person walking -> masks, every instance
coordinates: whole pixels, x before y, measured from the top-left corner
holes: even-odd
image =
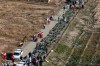
[[[46,26],[44,25],[46,24],[43,24],[43,28],[44,30]]]
[[[67,0],[68,5],[70,2],[71,4],[71,0]]]
[[[36,66],[36,60],[35,55],[32,59],[32,64],[35,66]]]
[[[36,66],[39,66],[39,62],[36,58]]]
[[[13,65],[14,66],[16,66],[15,62]]]
[[[35,40],[35,42],[38,42],[38,39],[40,38],[36,37]]]
[[[32,57],[32,53],[30,51],[28,54],[29,57]]]
[[[64,5],[63,8],[64,11],[66,9]]]
[[[14,65],[14,55],[12,55],[11,59],[12,57],[12,62]]]
[[[84,8],[84,0],[82,0],[82,8]]]
[[[46,46],[45,50],[47,54],[48,52],[48,48]]]
[[[47,17],[47,24],[50,24],[50,18]]]
[[[65,19],[65,14],[62,14],[62,18],[64,22]]]
[[[43,61],[45,62],[46,55],[43,56]]]
[[[33,40],[34,41],[35,41],[36,35],[34,35],[32,36]]]
[[[50,16],[50,20],[53,20],[53,16]]]
[[[21,55],[20,58],[21,62],[23,59],[23,57]]]
[[[58,23],[60,23],[60,17],[58,17]]]
[[[79,6],[80,8],[84,8],[84,0],[79,0]]]
[[[43,32],[40,32],[40,38],[43,38]]]
[[[27,66],[30,66],[30,61],[29,56],[26,61],[27,62]]]
[[[40,55],[39,66],[43,66],[43,61],[41,56]]]

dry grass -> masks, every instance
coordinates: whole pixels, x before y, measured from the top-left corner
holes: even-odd
[[[36,3],[36,5],[33,1],[33,3],[28,3],[24,1],[25,2],[21,1],[6,1],[8,0],[4,1],[0,0],[0,53],[1,51],[5,52],[9,51],[13,51],[14,48],[16,48],[16,44],[20,42],[25,36],[28,38],[34,34],[35,33],[39,31],[44,23],[47,21],[45,21],[46,17],[47,15],[48,17],[48,13],[52,14],[54,14],[50,12],[52,11],[52,12],[57,10],[54,5],[50,5],[45,3]]]

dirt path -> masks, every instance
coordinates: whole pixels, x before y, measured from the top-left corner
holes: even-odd
[[[80,65],[81,59],[83,56],[85,51],[88,46],[89,42],[90,42],[93,35],[93,32],[87,43],[85,49],[84,47],[83,54],[82,52],[79,62]]]
[[[51,21],[50,25],[46,25],[46,29],[42,29],[39,31],[42,31],[45,38],[47,35],[47,34],[49,34],[49,32],[57,23],[58,16],[62,16],[62,15],[65,11],[62,9],[60,9],[57,15],[54,16],[54,20],[56,21]],[[36,42],[29,41],[25,47],[23,49],[23,56],[22,54],[23,57],[27,55],[28,55],[28,53],[33,51],[36,45]],[[38,40],[41,41],[41,39]]]
[[[96,51],[93,55],[91,62],[91,65],[94,60],[94,58],[97,53],[97,49],[99,45],[99,43],[97,43],[96,48],[96,50],[94,51]]]
[[[71,56],[74,52],[74,50],[76,46],[77,45],[75,45],[72,50],[67,60],[66,65],[68,63],[70,58],[71,58]],[[79,37],[77,40],[75,41],[77,41],[84,35],[84,31]],[[76,42],[73,44],[78,43]]]

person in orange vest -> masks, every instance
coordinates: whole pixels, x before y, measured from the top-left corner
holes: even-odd
[[[40,38],[43,38],[43,32],[40,31],[38,34],[39,39]]]
[[[36,37],[35,40],[35,42],[38,42],[38,37]]]
[[[6,53],[3,53],[1,54],[4,59],[6,59]]]
[[[12,55],[11,59],[12,57],[12,63],[14,63],[14,55]]]
[[[40,32],[40,38],[43,38],[43,32]]]
[[[38,32],[37,35],[40,39],[40,32]]]

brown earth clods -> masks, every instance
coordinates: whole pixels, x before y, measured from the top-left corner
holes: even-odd
[[[53,14],[50,12],[54,12],[53,11],[58,9],[53,5],[52,5],[45,3],[30,3],[23,1],[4,1],[0,0],[1,1],[0,4],[0,52],[6,52],[10,51],[10,52],[14,50],[14,48],[16,48],[18,43],[22,41],[20,40],[23,40],[24,37],[27,37],[28,38],[37,32],[42,28],[43,24],[45,24],[46,20],[46,17],[51,14]]]

